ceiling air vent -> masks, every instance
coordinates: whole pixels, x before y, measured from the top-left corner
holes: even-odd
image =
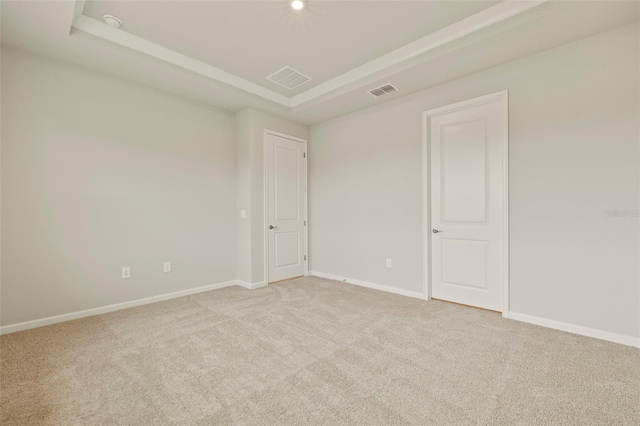
[[[386,84],[384,85],[368,91],[370,94],[376,97],[379,97],[384,95],[398,91],[398,89],[394,86],[390,84]]]
[[[267,79],[281,86],[285,87],[289,89],[293,89],[309,81],[311,78],[295,70],[290,67],[286,66],[267,77]]]

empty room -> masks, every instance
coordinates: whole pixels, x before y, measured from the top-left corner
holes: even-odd
[[[405,1],[270,0],[252,1],[0,0],[0,425],[640,425],[640,1],[543,0]]]

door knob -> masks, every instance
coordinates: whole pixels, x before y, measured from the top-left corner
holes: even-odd
[[[433,230],[432,228],[432,231],[434,234],[439,233],[444,231],[440,230],[434,228]]]
[[[269,225],[269,229],[272,229],[270,230],[275,229],[277,228],[277,226]]]

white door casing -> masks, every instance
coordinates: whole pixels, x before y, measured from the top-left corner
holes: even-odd
[[[307,198],[306,194],[307,174],[306,141],[301,139],[268,130],[265,130],[265,191],[266,263],[266,283],[307,275]]]
[[[429,183],[428,227],[425,239],[430,259],[431,297],[435,298],[508,313],[508,169],[507,92],[500,92],[426,112],[424,116],[426,151],[425,165],[430,170],[425,175]]]

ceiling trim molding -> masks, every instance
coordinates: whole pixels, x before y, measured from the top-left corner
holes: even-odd
[[[298,107],[365,79],[388,77],[384,71],[390,71],[395,67],[437,48],[501,22],[548,2],[550,0],[507,0],[457,22],[368,62],[290,98],[208,64],[122,30],[112,28],[100,21],[82,14],[86,0],[76,0],[71,27],[161,60],[289,108]]]
[[[253,94],[286,107],[290,107],[290,99],[284,96],[230,73],[147,40],[122,30],[110,27],[102,22],[81,14],[74,19],[72,26],[77,29],[101,38],[172,64]]]
[[[71,17],[71,19],[69,23],[69,30],[68,34],[71,34],[71,30],[73,29],[73,23],[78,17],[82,15],[85,6],[86,0],[75,0],[74,4],[73,13]]]
[[[507,0],[500,3],[408,44],[331,79],[291,98],[291,107],[295,107],[365,78],[388,69],[451,42],[525,12],[550,0],[530,0],[526,1],[514,0]]]

